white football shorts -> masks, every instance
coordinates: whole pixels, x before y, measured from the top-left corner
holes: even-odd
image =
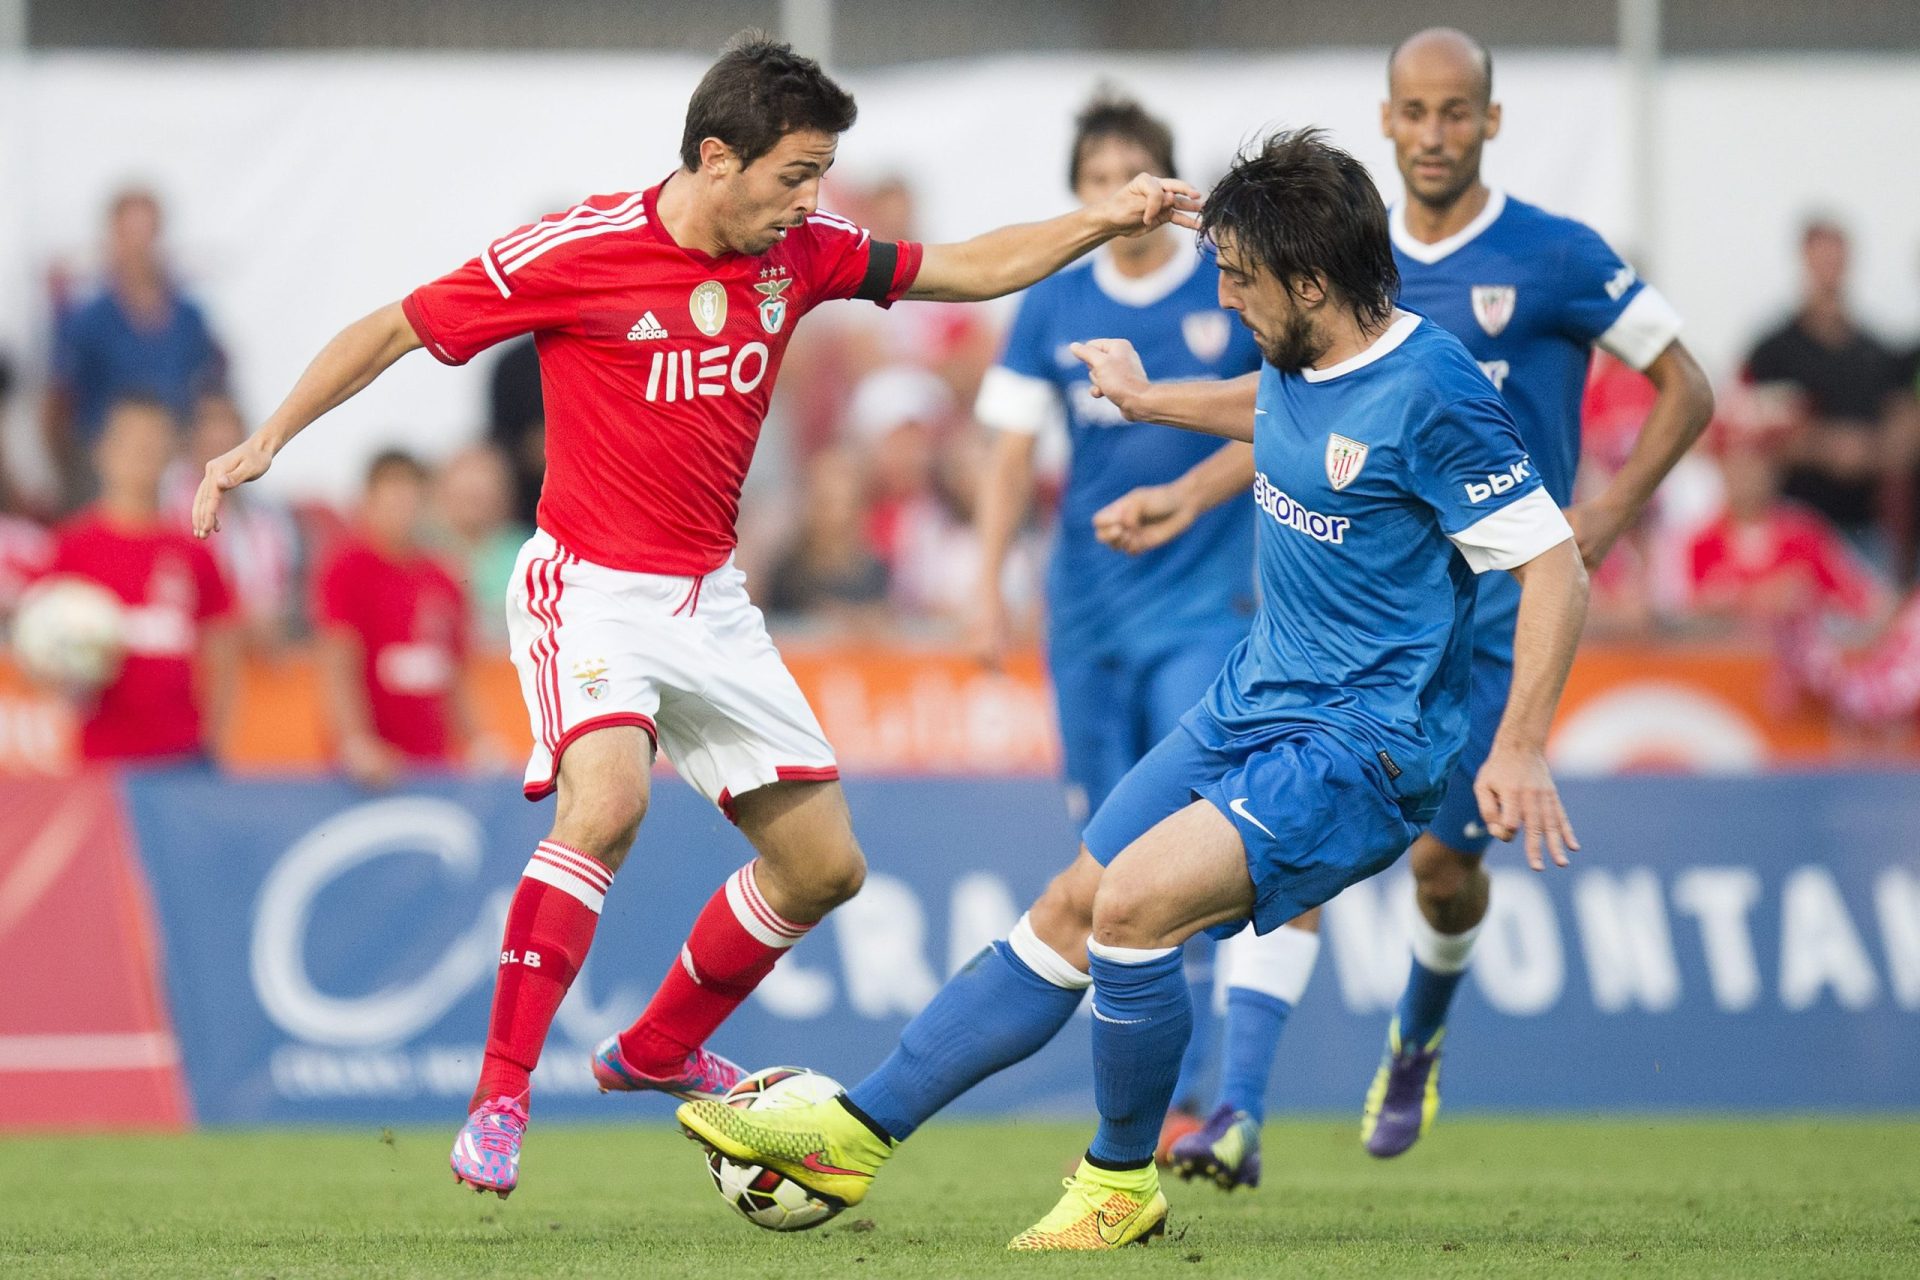
[[[620,571],[584,561],[539,530],[519,553],[507,600],[510,645],[535,740],[523,783],[527,798],[538,800],[555,791],[560,760],[570,743],[594,729],[625,724],[644,728],[681,775],[731,817],[733,797],[775,782],[837,779],[836,759],[811,708],[776,650],[732,560],[700,578]]]

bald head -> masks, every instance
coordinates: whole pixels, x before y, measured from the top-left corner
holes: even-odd
[[[1470,36],[1454,28],[1436,27],[1418,32],[1397,45],[1389,59],[1388,98],[1382,105],[1382,132],[1394,142],[1396,162],[1410,200],[1435,211],[1478,207],[1460,202],[1483,189],[1480,179],[1481,150],[1499,132],[1501,109],[1491,98],[1491,58],[1485,48]]]
[[[1390,97],[1403,73],[1424,82],[1451,80],[1472,84],[1482,107],[1491,102],[1492,62],[1490,52],[1475,38],[1455,28],[1435,27],[1416,32],[1400,43],[1390,54],[1388,65],[1388,84]]]

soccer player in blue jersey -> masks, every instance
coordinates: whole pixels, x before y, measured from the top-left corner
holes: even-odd
[[[1502,110],[1491,98],[1491,60],[1483,46],[1457,30],[1431,29],[1408,38],[1391,55],[1382,130],[1392,140],[1406,195],[1389,215],[1402,304],[1457,336],[1506,402],[1547,493],[1566,510],[1587,566],[1596,567],[1708,421],[1713,403],[1707,379],[1677,337],[1681,322],[1671,306],[1587,227],[1494,191],[1480,177],[1481,149],[1499,131]],[[1469,736],[1440,811],[1409,851],[1419,909],[1413,920],[1411,977],[1388,1030],[1387,1052],[1365,1102],[1362,1138],[1369,1152],[1385,1158],[1407,1150],[1429,1126],[1437,1109],[1440,1053],[1447,1013],[1488,907],[1489,879],[1481,864],[1490,836],[1477,811],[1471,777],[1487,754],[1508,693],[1519,590],[1505,574],[1479,578]],[[1285,1020],[1311,969],[1289,931],[1240,935],[1221,948],[1229,982],[1221,1095],[1204,1128],[1175,1145],[1172,1163],[1184,1176],[1207,1175],[1224,1187],[1257,1185],[1260,1171],[1259,1130],[1268,1077]],[[1626,464],[1601,493],[1574,506],[1582,390],[1594,345],[1643,370],[1659,394]],[[1137,491],[1098,515],[1104,536],[1115,546],[1150,549],[1177,535],[1195,511],[1251,482],[1250,468],[1233,477],[1219,465],[1198,469],[1177,486]],[[1481,482],[1491,491],[1512,482],[1496,475]],[[1298,929],[1318,928],[1311,914]]]
[[[933,1094],[983,1077],[982,1060],[1009,1061],[1064,1006],[1069,972],[1094,986],[1093,1053],[1100,1128],[1056,1208],[1011,1244],[1021,1250],[1109,1249],[1164,1231],[1167,1210],[1151,1155],[1192,1023],[1180,946],[1205,928],[1272,930],[1394,861],[1435,812],[1466,733],[1474,574],[1505,569],[1522,583],[1512,696],[1476,785],[1482,820],[1503,840],[1525,828],[1528,860],[1537,870],[1577,846],[1544,759],[1544,741],[1584,617],[1587,579],[1565,517],[1545,493],[1504,405],[1455,338],[1393,304],[1397,285],[1383,204],[1364,167],[1308,130],[1279,134],[1237,161],[1206,201],[1202,230],[1219,249],[1221,301],[1253,331],[1267,366],[1255,381],[1150,383],[1127,342],[1076,343],[1094,386],[1130,420],[1160,422],[1254,443],[1259,606],[1252,627],[1201,702],[1123,780],[1088,824],[1078,861],[1039,900],[1014,937],[977,957],[910,1026],[897,1053],[918,1060],[891,1090],[867,1081],[827,1103],[759,1114],[697,1101],[677,1113],[688,1133],[730,1157],[769,1166],[825,1195],[855,1203]]]
[[[1105,545],[1094,535],[1093,513],[1136,486],[1170,482],[1224,449],[1243,454],[1246,446],[1123,417],[1110,402],[1095,396],[1070,344],[1101,336],[1127,339],[1155,379],[1227,379],[1257,370],[1261,356],[1249,332],[1218,304],[1218,269],[1183,230],[1163,228],[1101,247],[1082,264],[1031,286],[1022,299],[999,363],[987,372],[975,408],[975,419],[995,432],[994,452],[976,511],[983,560],[972,629],[977,656],[996,667],[1005,656],[1010,632],[1001,581],[1009,546],[1026,514],[1041,434],[1064,427],[1071,452],[1047,576],[1047,663],[1055,695],[1072,819],[1082,824],[1122,777],[1201,696],[1248,628],[1253,608],[1254,505],[1244,493],[1209,510],[1179,541],[1135,558]],[[1172,131],[1135,102],[1101,94],[1078,115],[1068,168],[1069,186],[1082,204],[1097,202],[1141,173],[1176,177]],[[1209,1056],[1210,947],[1189,949],[1189,975],[1195,986],[1196,1027],[1187,1061],[1197,1067]],[[1184,1072],[1162,1146],[1199,1125],[1177,1104],[1205,1102],[1191,1070]]]

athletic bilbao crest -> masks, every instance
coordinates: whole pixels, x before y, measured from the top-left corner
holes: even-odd
[[[1325,458],[1327,476],[1332,487],[1337,492],[1345,489],[1357,478],[1363,468],[1369,449],[1368,445],[1333,432],[1329,437]]]
[[[769,334],[776,334],[782,329],[788,310],[788,301],[783,295],[792,282],[791,277],[765,279],[755,284],[755,288],[762,296],[762,300],[758,305],[758,313],[764,330]]]
[[[1514,314],[1517,290],[1512,285],[1476,285],[1471,288],[1471,301],[1474,314],[1481,327],[1490,337],[1497,336],[1507,327]]]
[[[1189,313],[1182,319],[1182,332],[1187,346],[1196,359],[1206,363],[1216,361],[1225,351],[1231,335],[1232,320],[1224,311],[1213,310]]]

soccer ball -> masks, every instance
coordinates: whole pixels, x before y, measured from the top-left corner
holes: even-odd
[[[118,597],[97,582],[76,576],[60,575],[41,580],[24,592],[12,623],[12,651],[23,672],[36,682],[83,693],[95,692],[117,677],[125,655],[125,609]]]
[[[716,1152],[709,1152],[708,1167],[716,1188],[729,1204],[752,1223],[767,1230],[787,1232],[812,1229],[835,1217],[846,1206],[834,1200],[818,1196],[775,1170],[734,1161]],[[841,1085],[829,1077],[799,1068],[782,1066],[763,1069],[742,1079],[722,1099],[729,1105],[757,1111],[823,1102],[841,1092]]]

